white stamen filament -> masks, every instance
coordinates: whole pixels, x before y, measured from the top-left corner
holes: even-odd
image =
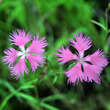
[[[83,59],[79,59],[79,63],[83,63]]]
[[[80,53],[77,60],[81,65],[84,61],[84,53]]]
[[[22,51],[18,51],[18,56],[21,56],[21,59],[23,59],[28,55],[29,49],[24,50],[26,49],[24,47],[20,47],[20,50]]]
[[[83,58],[84,57],[84,53],[80,53],[80,58]]]

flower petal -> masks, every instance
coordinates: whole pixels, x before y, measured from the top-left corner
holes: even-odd
[[[29,51],[34,53],[37,54],[42,54],[44,51],[44,49],[42,49],[48,45],[48,44],[45,39],[45,37],[44,37],[39,40],[39,36],[38,34],[36,38],[34,35],[34,38],[32,42],[32,43],[28,48]]]
[[[7,55],[3,57],[3,62],[6,64],[12,65],[16,60],[18,56],[17,55],[18,51],[17,51],[13,48],[9,48],[3,52]]]
[[[20,75],[21,74],[25,75],[24,74],[24,73],[28,73],[28,71],[27,67],[25,63],[25,59],[21,58],[20,58],[18,62],[15,66],[11,67],[10,67],[12,75],[14,75],[18,78]]]
[[[23,46],[24,47],[27,42],[28,44],[29,40],[30,42],[31,36],[28,32],[27,36],[24,30],[17,30],[17,32],[13,32],[11,36],[10,37],[10,41],[12,41],[12,45],[13,44],[17,46],[21,46],[22,47]]]
[[[85,53],[83,52],[91,47],[91,42],[90,38],[82,35],[82,33],[79,34],[81,35],[76,34],[78,35],[72,34],[75,36],[76,40],[71,40],[72,46],[77,49],[77,50],[79,53],[80,54]]]
[[[105,53],[99,50],[96,51],[96,52],[91,55],[90,55],[86,57],[85,56],[85,60],[90,62],[94,65],[98,67],[97,68],[101,69],[99,70],[104,70],[103,69],[108,63],[107,59],[103,56],[101,56]],[[101,72],[102,71],[100,71],[100,72]]]
[[[30,53],[27,57],[28,61],[29,61],[32,68],[32,71],[35,72],[35,71],[39,65],[40,64],[44,63],[43,62],[43,59],[41,55],[39,56],[35,56],[31,54]]]
[[[64,49],[64,47],[60,48],[62,49],[56,49],[61,53],[57,53],[55,54],[61,58],[57,58],[59,59],[57,60],[62,62],[59,64],[63,64],[71,60],[73,60],[77,58],[77,56],[70,51],[68,47]]]
[[[79,81],[84,82],[82,81],[87,81],[87,77],[85,73],[83,73],[81,69],[81,65],[82,64],[78,63],[68,71],[64,73],[66,74],[68,78],[68,82],[70,83],[74,83],[74,84],[78,82]]]
[[[100,68],[96,67],[98,66],[88,64],[86,63],[83,64],[84,69],[84,73],[87,77],[87,82],[92,82],[93,81],[97,83],[98,84],[100,84],[100,74],[99,73],[101,72]]]

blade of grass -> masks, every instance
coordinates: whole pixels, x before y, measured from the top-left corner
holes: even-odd
[[[51,101],[59,99],[64,99],[64,95],[60,94],[55,94],[57,95],[52,95],[42,99],[42,102]]]
[[[49,110],[59,110],[59,109],[50,105],[45,103],[41,103],[40,105],[45,108]]]
[[[19,97],[21,97],[29,101],[30,102],[34,103],[38,103],[37,99],[36,99],[30,95],[22,93],[23,92],[18,92],[17,95]]]
[[[35,86],[31,85],[25,85],[24,87],[24,85],[19,88],[16,90],[7,82],[3,80],[0,80],[0,84],[2,84],[8,88],[11,92],[9,95],[4,98],[0,106],[0,110],[3,110],[6,104],[8,103],[9,99],[11,99],[14,95],[17,96],[18,96],[18,93],[22,98],[23,96],[26,100],[27,97],[30,97],[25,95],[24,93],[24,96],[22,92],[22,94],[18,92],[25,89],[33,88]],[[29,98],[32,99],[34,102],[33,98]],[[33,82],[33,81],[32,80],[32,82]]]
[[[107,28],[102,24],[94,20],[91,20],[92,23],[97,25],[103,29],[103,30],[107,31]]]
[[[12,85],[8,82],[4,80],[0,79],[0,85],[3,85],[8,88],[11,92],[15,91],[15,90]]]

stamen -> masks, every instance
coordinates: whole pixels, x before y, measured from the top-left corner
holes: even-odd
[[[19,51],[17,55],[20,56],[24,55],[23,54],[23,52]]]
[[[22,52],[26,51],[25,50],[24,46],[21,46],[19,47]]]
[[[19,47],[21,51],[18,52],[18,56],[21,56],[22,60],[23,59],[28,55],[29,49],[26,49],[26,51],[24,47]]]
[[[80,53],[80,58],[83,58],[84,54],[85,53]]]

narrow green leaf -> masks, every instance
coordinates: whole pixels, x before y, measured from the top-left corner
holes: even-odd
[[[54,80],[53,78],[53,84],[55,84],[58,78],[58,76],[55,76]]]
[[[42,102],[51,101],[53,101],[59,99],[64,99],[64,96],[62,94],[58,94],[56,95],[52,95],[42,99]]]
[[[0,85],[3,85],[8,88],[11,92],[15,91],[15,90],[12,85],[8,82],[4,80],[0,79]]]
[[[26,85],[28,84],[22,86],[19,88],[23,90],[26,89],[34,88],[34,86],[32,85]]]
[[[94,20],[91,20],[91,22],[97,25],[106,31],[107,31],[107,28],[102,24]]]
[[[9,95],[5,97],[0,106],[0,110],[4,110],[3,109],[7,103],[9,99],[13,96],[13,93],[9,94]]]
[[[32,101],[33,103],[33,101],[36,102],[36,101],[32,96],[26,95],[22,93],[18,92],[25,89],[34,88],[34,86],[32,85],[25,85],[24,87],[24,85],[19,88],[16,90],[7,82],[3,80],[0,79],[0,84],[1,84],[7,87],[11,92],[10,94],[5,97],[0,106],[0,110],[3,110],[7,103],[8,103],[9,99],[13,97],[15,95],[16,96],[20,96],[24,98]],[[31,83],[35,81],[30,81],[29,83],[31,84]]]
[[[30,95],[22,93],[23,92],[18,92],[17,96],[21,97],[29,101],[29,102],[33,102],[34,103],[38,102],[37,99],[36,99]]]
[[[39,80],[37,78],[32,80],[26,83],[30,84],[35,83]]]
[[[41,103],[40,105],[45,108],[49,110],[59,110],[59,109],[50,105],[45,103]]]

